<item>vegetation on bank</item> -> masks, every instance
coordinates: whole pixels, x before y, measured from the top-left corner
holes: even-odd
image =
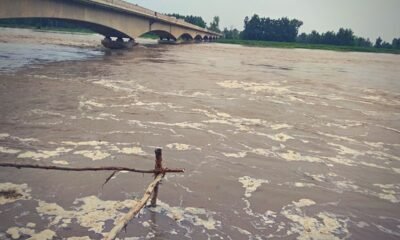
[[[376,48],[368,47],[346,46],[339,46],[323,44],[312,44],[292,42],[285,42],[263,41],[250,40],[232,39],[226,39],[222,38],[217,40],[218,43],[229,44],[233,44],[254,47],[261,47],[278,48],[297,49],[295,48],[302,49],[313,49],[326,50],[348,52],[362,52],[381,53],[385,53],[400,54],[400,49],[396,49]]]
[[[304,33],[298,34],[300,28],[303,24],[301,20],[284,18],[277,19],[263,18],[255,14],[252,18],[246,17],[244,20],[244,29],[241,33],[238,29],[229,29],[225,28],[223,32],[225,38],[219,42],[225,43],[240,44],[248,46],[270,47],[293,48],[319,49],[341,51],[374,52],[399,54],[400,50],[400,38],[394,38],[392,43],[385,42],[379,36],[373,44],[370,39],[357,36],[356,37],[351,29],[340,28],[337,32],[329,31],[321,34],[314,30],[310,34]]]
[[[187,16],[174,13],[172,14],[166,14],[166,15],[174,17],[178,19],[182,19],[188,23],[204,28],[206,28],[211,31],[218,32],[220,33],[221,31],[219,27],[220,20],[219,16],[215,16],[213,19],[208,28],[207,24],[201,16],[185,15]]]
[[[150,32],[151,33],[146,33],[140,36],[140,38],[143,38],[156,40],[160,38],[159,36],[155,34]]]
[[[194,25],[196,25],[200,27],[205,28],[207,27],[207,23],[203,20],[203,18],[199,16],[187,15],[187,16],[175,13],[173,14],[166,14],[169,16],[175,17],[175,18],[184,20],[185,21]]]

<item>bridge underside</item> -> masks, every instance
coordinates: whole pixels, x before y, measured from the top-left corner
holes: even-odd
[[[190,40],[194,39],[199,40],[214,38],[211,34],[188,28],[163,21],[156,21],[152,19],[126,12],[119,9],[114,9],[80,0],[0,0],[0,19],[24,19],[28,18],[43,19],[56,19],[60,21],[70,22],[80,27],[89,29],[106,37],[125,38],[134,39],[146,33],[152,33],[158,35],[161,39],[165,39],[178,40],[176,39]]]

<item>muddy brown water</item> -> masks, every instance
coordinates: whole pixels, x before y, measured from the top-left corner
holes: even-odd
[[[186,168],[186,174],[168,174],[160,189],[159,206],[155,209],[144,209],[119,237],[122,239],[400,239],[400,96],[400,59],[398,55],[259,48],[214,44],[200,44],[171,46],[157,45],[147,42],[131,51],[105,51],[98,46],[100,37],[95,35],[76,35],[0,29],[0,161],[77,167],[114,165],[148,169],[154,167],[154,148],[162,147],[166,167]],[[99,239],[111,229],[113,224],[142,193],[152,177],[139,174],[120,173],[102,189],[102,184],[110,173],[81,173],[8,169],[0,170],[0,192],[13,192],[14,198],[0,196],[0,239]]]

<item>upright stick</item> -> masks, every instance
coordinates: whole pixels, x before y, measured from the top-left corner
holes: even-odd
[[[162,149],[159,148],[155,150],[155,154],[156,158],[155,163],[155,171],[159,171],[161,172],[163,168],[162,165]],[[151,207],[156,207],[157,203],[157,199],[159,186],[159,183],[157,183],[154,189],[151,201]],[[157,175],[155,175],[155,178],[157,178]]]

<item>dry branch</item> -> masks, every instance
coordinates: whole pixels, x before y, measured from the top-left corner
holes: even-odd
[[[0,163],[0,167],[9,167],[21,169],[23,168],[38,169],[50,170],[67,171],[75,171],[79,172],[88,171],[114,171],[119,172],[123,171],[139,173],[150,174],[158,174],[163,173],[161,174],[170,173],[183,173],[185,169],[168,169],[168,168],[156,170],[140,170],[132,168],[122,167],[93,167],[77,168],[69,167],[49,166],[45,166],[29,164],[24,164],[4,163]]]
[[[156,186],[157,186],[164,176],[164,174],[158,174],[154,180],[148,187],[146,190],[144,195],[140,201],[136,203],[126,215],[118,221],[114,227],[108,234],[108,236],[103,239],[108,240],[114,240],[117,236],[127,225],[140,211],[143,207],[144,208],[147,202],[150,198]]]

